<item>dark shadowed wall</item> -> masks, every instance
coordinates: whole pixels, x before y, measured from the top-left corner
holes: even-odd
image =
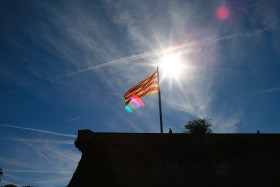
[[[154,187],[175,186],[270,186],[280,185],[280,134],[217,134],[201,135],[179,134],[115,133],[94,133],[88,130],[81,130],[75,143],[76,147],[82,152],[82,157],[76,170],[68,186],[116,186],[129,187],[134,186],[139,187],[150,186]]]

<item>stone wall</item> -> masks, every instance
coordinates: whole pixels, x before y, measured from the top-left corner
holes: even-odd
[[[280,172],[280,134],[217,134],[201,135],[179,134],[115,133],[94,133],[88,130],[83,130],[79,132],[75,145],[82,153],[82,157],[69,185],[70,186],[119,186],[126,187],[137,186],[141,187],[148,186],[158,187],[171,186],[270,186],[280,184],[279,174]]]

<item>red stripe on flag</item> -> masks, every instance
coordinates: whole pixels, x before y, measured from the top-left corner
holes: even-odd
[[[140,98],[141,98],[145,96],[146,95],[150,95],[148,93],[152,91],[159,91],[159,88],[157,87],[153,87],[155,88],[151,88],[144,92],[143,94],[139,95],[135,94]]]
[[[125,95],[129,95],[129,94],[134,92],[136,90],[140,88],[144,89],[154,84],[158,84],[158,83],[157,79],[156,81],[148,82],[145,84],[140,85],[136,87],[134,87],[128,91]]]
[[[133,102],[133,99],[131,99],[131,95],[134,94],[141,98],[147,95],[153,94],[155,94],[150,92],[154,92],[157,93],[159,92],[158,83],[158,79],[157,70],[155,71],[143,80],[141,81],[129,90],[127,92],[124,96],[125,98],[125,105],[126,105],[131,102]],[[139,95],[137,94],[142,93]]]
[[[158,84],[150,84],[149,86],[142,89],[139,89],[135,91],[124,96],[125,98],[126,99],[130,97],[133,93],[138,95],[143,93],[144,92],[145,92],[150,89],[153,88],[157,88],[158,86]]]
[[[140,87],[148,83],[148,82],[152,82],[154,78],[155,79],[157,80],[157,72],[154,72],[153,75],[149,75],[148,77],[141,81],[137,84],[134,86],[129,90],[128,91],[125,95],[130,92],[136,88]]]
[[[141,98],[147,95],[151,95],[148,93],[154,91],[159,91],[159,88],[158,87],[155,87],[151,88],[147,90],[142,94],[141,95],[137,95],[137,94],[136,92],[135,95],[139,96],[137,97],[140,98]],[[126,99],[127,101],[125,103],[126,105],[131,102],[133,102],[133,99],[130,97]]]

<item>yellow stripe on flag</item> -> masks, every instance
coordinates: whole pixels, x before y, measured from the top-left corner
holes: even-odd
[[[158,74],[157,70],[155,71],[143,80],[139,82],[139,83],[134,86],[129,90],[127,92],[124,96],[125,100],[125,105],[129,104],[129,103],[134,101],[131,99],[131,95],[134,94],[141,98],[147,95],[155,94],[159,92],[158,81]]]

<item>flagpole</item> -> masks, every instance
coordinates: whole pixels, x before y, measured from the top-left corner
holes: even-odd
[[[158,67],[157,65],[157,69],[158,81],[158,86],[159,90],[158,95],[159,104],[159,108],[160,122],[160,129],[162,135],[163,133],[163,128],[162,119],[162,115],[161,100],[161,94],[160,90],[159,77],[159,72]]]

